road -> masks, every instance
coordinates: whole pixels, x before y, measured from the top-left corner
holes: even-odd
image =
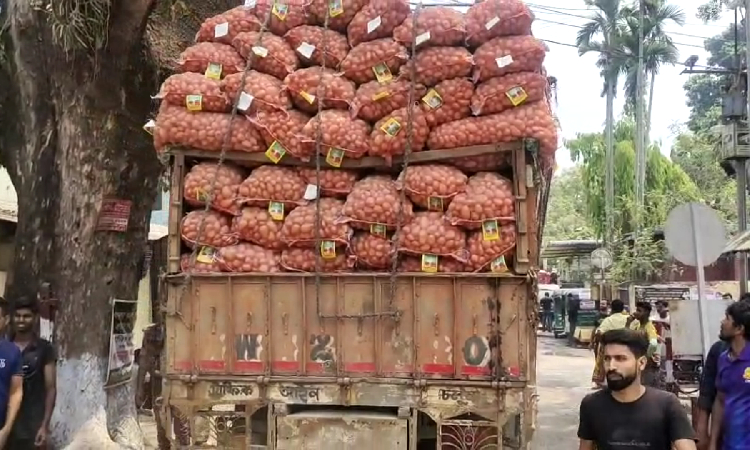
[[[566,449],[577,448],[578,442],[577,438],[578,410],[582,398],[591,391],[591,376],[594,360],[591,350],[567,348],[565,339],[555,339],[549,334],[545,333],[540,335],[538,342],[537,378],[539,399],[538,414],[538,425],[533,444],[533,450]]]

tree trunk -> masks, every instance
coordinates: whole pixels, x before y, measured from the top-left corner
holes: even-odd
[[[143,448],[143,441],[137,421],[131,386],[104,390],[109,350],[110,298],[136,299],[140,264],[147,241],[147,229],[161,167],[146,134],[140,129],[152,108],[149,95],[157,89],[156,73],[144,51],[142,36],[154,0],[111,0],[105,48],[64,48],[53,36],[47,0],[10,0],[7,5],[10,29],[4,36],[3,92],[0,101],[0,119],[4,128],[0,135],[0,161],[7,168],[17,192],[19,208],[14,265],[8,292],[11,301],[21,296],[36,297],[41,282],[49,282],[59,303],[54,335],[58,353],[58,394],[52,429],[55,448]],[[128,230],[124,233],[96,231],[102,200],[110,197],[132,201]]]
[[[648,146],[650,142],[650,134],[652,114],[653,101],[655,81],[655,72],[652,72],[651,75],[648,108],[646,117],[645,130],[645,142]]]

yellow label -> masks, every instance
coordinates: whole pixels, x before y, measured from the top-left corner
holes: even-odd
[[[272,9],[272,12],[279,20],[284,21],[288,15],[289,5],[279,2],[275,2]]]
[[[205,72],[204,76],[211,79],[220,80],[221,78],[223,68],[221,64],[215,63],[209,63]]]
[[[338,168],[342,165],[345,154],[343,150],[336,148],[330,148],[326,156],[326,163],[334,167]]]
[[[508,267],[505,260],[505,256],[500,256],[491,262],[490,267],[491,272],[496,273],[505,273],[509,271]]]
[[[186,95],[186,106],[189,111],[202,111],[202,95]]]
[[[325,259],[336,259],[336,245],[334,241],[323,241],[320,248],[321,256]]]
[[[378,82],[382,84],[390,81],[394,78],[387,64],[382,62],[372,67],[374,73]]]
[[[498,224],[496,220],[489,220],[482,223],[482,229],[483,239],[486,241],[494,241],[500,239],[500,234]]]
[[[280,202],[271,201],[269,204],[268,209],[269,214],[273,220],[278,221],[282,221],[284,218],[284,203]]]
[[[440,212],[444,211],[444,208],[443,199],[439,197],[429,197],[428,200],[428,210],[431,211],[436,211]]]
[[[375,101],[377,101],[388,97],[391,95],[389,91],[382,91],[372,96],[372,100]]]
[[[383,124],[380,128],[383,132],[392,137],[394,137],[399,133],[402,128],[401,124],[396,118],[391,118]]]
[[[302,98],[312,105],[313,104],[315,100],[315,96],[310,94],[305,91],[301,91],[299,94]]]
[[[430,89],[422,98],[422,100],[429,108],[433,109],[437,109],[443,105],[443,100],[439,93],[434,89]]]
[[[387,238],[387,227],[383,224],[371,224],[370,229],[370,233],[373,235],[385,238],[386,236]]]
[[[516,86],[506,91],[506,95],[514,106],[518,106],[527,100],[528,96],[525,90],[520,86]]]
[[[332,18],[339,16],[339,15],[343,14],[344,10],[342,0],[330,0],[329,3],[329,17]]]
[[[423,254],[421,260],[421,271],[428,273],[434,273],[438,272],[438,268],[439,260],[438,256],[436,255]]]
[[[200,248],[196,258],[197,262],[208,264],[212,264],[215,260],[216,252],[214,248],[205,246]]]
[[[200,188],[199,187],[196,191],[196,199],[200,202],[207,202],[211,199],[210,198],[208,194],[204,189]]]
[[[284,157],[287,151],[279,141],[274,141],[269,147],[265,153],[265,154],[269,160],[276,164]]]

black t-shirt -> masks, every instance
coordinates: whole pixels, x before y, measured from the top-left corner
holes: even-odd
[[[553,302],[552,298],[548,297],[543,297],[540,301],[540,303],[544,311],[551,311],[552,307],[552,302]]]
[[[46,390],[44,376],[44,366],[57,361],[55,351],[51,343],[44,339],[38,338],[26,346],[22,352],[24,377],[23,384],[23,397],[20,409],[13,428],[13,434],[15,438],[28,439],[35,437],[44,418],[44,413]]]
[[[647,387],[643,396],[631,403],[621,403],[614,399],[608,389],[587,395],[580,404],[579,439],[595,442],[597,450],[634,450],[638,449],[659,450],[671,450],[673,442],[684,439],[694,439],[695,435],[691,424],[677,397],[668,392]]]

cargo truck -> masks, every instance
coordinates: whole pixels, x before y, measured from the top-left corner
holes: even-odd
[[[502,152],[511,160],[505,177],[513,178],[517,231],[513,273],[367,273],[333,274],[296,273],[260,274],[223,273],[181,274],[180,221],[187,207],[183,202],[184,176],[194,163],[218,158],[217,152],[171,149],[171,178],[165,347],[163,359],[165,417],[175,413],[210,424],[210,437],[202,448],[305,449],[364,449],[414,450],[423,449],[529,449],[536,423],[536,331],[538,320],[536,276],[552,168],[543,169],[536,141],[526,141],[414,153],[409,162],[414,164]],[[267,162],[266,155],[234,152],[228,158],[250,168]],[[344,162],[344,166],[389,170],[381,158],[368,157]]]

